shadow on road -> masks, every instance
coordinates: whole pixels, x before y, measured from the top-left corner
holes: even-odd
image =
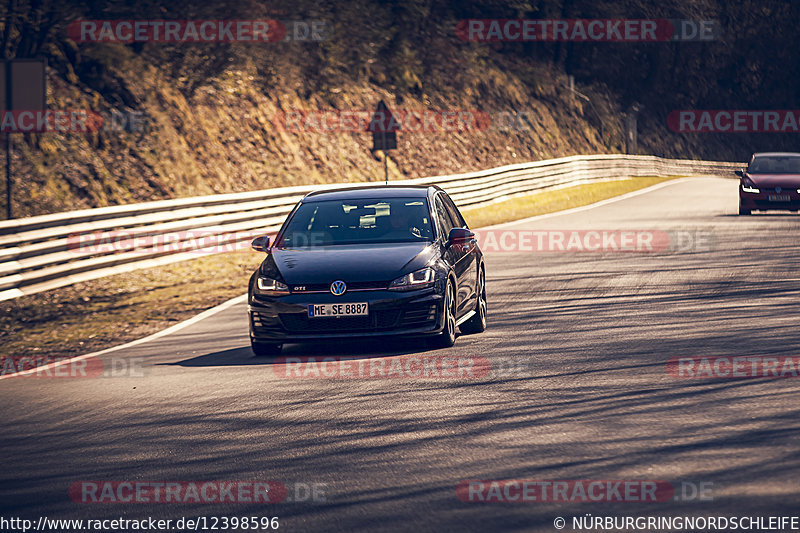
[[[390,341],[371,339],[355,339],[349,340],[342,340],[296,344],[285,344],[279,356],[306,357],[330,357],[359,359],[377,357],[384,357],[413,354],[420,354],[429,350],[424,339],[398,339]],[[275,361],[275,357],[263,357],[255,356],[249,345],[242,347],[217,351],[171,363],[163,363],[157,366],[211,367],[228,366],[270,365]]]

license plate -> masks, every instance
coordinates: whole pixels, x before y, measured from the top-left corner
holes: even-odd
[[[349,316],[363,316],[368,315],[368,303],[339,303],[335,304],[308,304],[308,318],[336,317]]]
[[[769,195],[768,197],[768,201],[775,202],[786,202],[790,201],[790,196],[788,195]]]

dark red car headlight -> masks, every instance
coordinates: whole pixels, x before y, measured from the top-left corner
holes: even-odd
[[[741,183],[742,190],[745,192],[754,193],[759,193],[760,191],[754,182],[750,178],[746,176],[742,178]]]

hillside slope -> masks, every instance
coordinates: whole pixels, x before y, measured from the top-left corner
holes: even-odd
[[[754,149],[792,145],[790,135],[676,134],[667,129],[666,116],[673,109],[792,106],[763,100],[749,86],[746,100],[735,101],[736,83],[716,90],[713,78],[702,77],[712,67],[735,80],[744,52],[724,37],[715,43],[479,43],[460,40],[454,28],[467,17],[687,16],[740,22],[737,9],[721,1],[596,3],[564,0],[502,5],[488,1],[454,2],[410,1],[314,2],[307,0],[265,3],[253,1],[207,4],[186,1],[129,3],[123,2],[54,4],[47,8],[20,0],[14,11],[0,7],[4,27],[18,30],[1,36],[6,57],[46,56],[48,63],[48,101],[50,109],[91,110],[107,119],[99,133],[13,134],[14,210],[16,216],[168,198],[313,183],[383,180],[383,162],[370,152],[371,135],[349,127],[326,130],[324,126],[286,127],[283,117],[324,110],[326,120],[353,111],[367,113],[382,99],[396,112],[466,112],[478,118],[478,127],[428,131],[401,131],[389,165],[391,180],[483,169],[510,163],[578,154],[623,152],[625,113],[633,102],[641,103],[638,154],[741,161]],[[69,23],[85,19],[157,19],[281,19],[290,32],[285,41],[264,43],[143,43],[73,42],[68,31]],[[293,40],[293,28],[318,21],[324,31],[321,39]],[[748,65],[755,80],[776,68],[768,55]],[[578,90],[589,97],[590,103],[568,90],[568,73],[575,73]],[[133,132],[121,127],[119,117],[137,117]],[[764,6],[765,16],[781,14]]]
[[[370,152],[373,137],[346,120],[348,110],[367,117],[382,98],[402,122],[422,131],[399,131],[398,149],[390,155],[390,179],[418,177],[483,169],[510,163],[569,155],[620,151],[622,143],[621,124],[600,137],[595,116],[567,88],[566,77],[543,66],[537,69],[541,80],[533,89],[498,65],[488,64],[457,94],[432,89],[418,96],[403,96],[364,80],[350,80],[328,90],[308,94],[289,85],[264,89],[258,67],[250,60],[222,71],[186,95],[163,70],[131,53],[123,44],[81,51],[81,61],[98,61],[93,53],[109,59],[102,67],[102,77],[115,83],[103,94],[76,75],[62,78],[51,68],[49,101],[51,109],[88,109],[98,112],[107,121],[98,133],[48,133],[14,138],[14,168],[16,177],[15,213],[28,215],[71,209],[159,199],[312,183],[383,180],[383,160]],[[437,124],[422,125],[404,113],[426,111]],[[595,105],[610,115],[615,111],[606,94],[599,94]],[[463,121],[442,125],[444,113],[468,113]],[[125,117],[134,117],[133,131],[120,130]],[[125,106],[116,102],[119,93],[125,94]],[[325,124],[338,129],[326,131]]]

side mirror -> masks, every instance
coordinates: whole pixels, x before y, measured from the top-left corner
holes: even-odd
[[[735,174],[740,177],[744,177],[745,169],[735,170]]]
[[[269,236],[261,236],[257,237],[252,241],[251,246],[253,250],[266,253],[269,251],[270,244],[270,240]]]
[[[472,231],[466,228],[452,228],[449,233],[448,238],[447,245],[462,245],[467,243],[474,239],[475,235]]]

